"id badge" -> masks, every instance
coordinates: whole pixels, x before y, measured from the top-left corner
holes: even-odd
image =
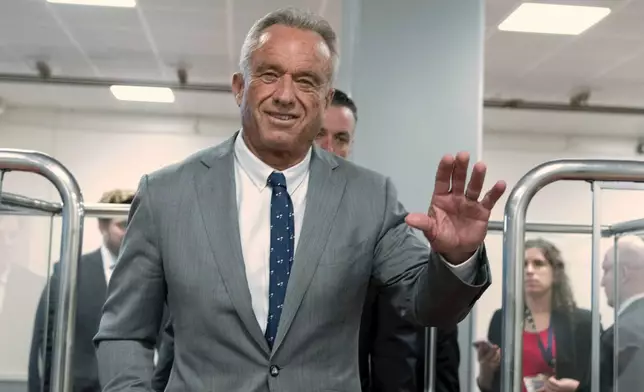
[[[541,375],[536,375],[538,376],[530,377],[525,377],[523,378],[525,387],[526,387],[527,392],[538,392],[544,388],[545,380],[546,380],[545,376]]]

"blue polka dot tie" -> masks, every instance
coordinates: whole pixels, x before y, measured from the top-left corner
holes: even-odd
[[[279,322],[283,307],[294,251],[294,217],[292,203],[287,190],[285,175],[274,171],[268,178],[268,185],[272,187],[272,192],[270,218],[270,264],[269,287],[269,307],[267,325],[265,334],[268,344],[272,348],[277,332]]]

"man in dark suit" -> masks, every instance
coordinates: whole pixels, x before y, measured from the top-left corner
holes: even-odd
[[[418,326],[400,317],[398,313],[375,287],[371,285],[366,298],[360,332],[359,361],[362,388],[363,392],[420,392],[424,390],[425,358],[425,329]],[[316,143],[326,150],[345,158],[349,156],[354,139],[355,128],[358,118],[356,104],[347,94],[336,88],[330,107],[326,110],[321,131],[316,138]],[[459,392],[459,369],[460,357],[457,326],[450,330],[438,329],[436,340],[436,392]]]
[[[96,355],[92,340],[99,326],[102,310],[106,298],[107,286],[125,233],[126,219],[98,219],[99,227],[103,240],[100,248],[81,257],[78,270],[78,294],[73,359],[73,392],[100,392]],[[52,334],[56,311],[60,273],[59,264],[55,263],[51,279],[41,296],[34,325],[29,365],[29,392],[46,392],[50,390],[51,353],[53,339]],[[105,193],[100,200],[100,203],[131,204],[134,195],[134,191],[114,190]]]
[[[618,308],[617,318],[614,324],[604,332],[601,338],[602,347],[600,380],[601,392],[606,392],[615,390],[624,391],[644,391],[644,242],[640,237],[621,237],[617,243],[617,253],[614,248],[608,250],[602,266],[604,272],[602,283],[609,306]],[[617,369],[613,368],[616,363]]]
[[[361,323],[359,349],[359,363],[362,388],[363,392],[420,392],[424,390],[425,359],[425,330],[400,317],[387,300],[381,297],[375,287],[371,286],[367,294]],[[316,143],[324,149],[344,158],[350,154],[357,120],[357,108],[353,100],[343,91],[336,89],[330,106],[325,113],[321,130],[316,139]],[[437,337],[436,392],[459,392],[459,369],[460,354],[458,344],[458,333],[456,327],[451,330],[438,330]],[[168,324],[159,352],[159,359],[153,378],[153,388],[157,391],[163,391],[167,383],[173,360],[173,333],[172,326]]]

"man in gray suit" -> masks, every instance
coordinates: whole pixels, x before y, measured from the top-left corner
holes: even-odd
[[[274,12],[256,22],[247,36],[241,52],[241,72],[233,76],[233,92],[241,110],[242,130],[220,145],[198,153],[184,161],[143,177],[131,209],[128,228],[111,282],[96,342],[103,391],[150,391],[154,347],[166,302],[173,319],[175,338],[175,359],[166,391],[240,391],[244,392],[359,391],[358,358],[358,333],[366,291],[370,282],[386,292],[401,315],[423,325],[452,326],[464,318],[491,281],[483,243],[491,210],[504,191],[505,183],[499,181],[480,200],[486,165],[477,162],[466,187],[468,153],[443,157],[438,167],[434,192],[428,213],[409,214],[400,206],[391,180],[334,156],[312,145],[333,95],[331,86],[337,62],[336,35],[326,21],[307,13],[289,9]],[[411,229],[422,230],[432,250]]]

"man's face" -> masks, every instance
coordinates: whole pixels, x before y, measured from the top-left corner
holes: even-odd
[[[342,157],[347,158],[350,153],[355,129],[355,118],[352,112],[348,107],[331,105],[325,112],[321,131],[316,138],[316,143],[321,147],[326,150]]]
[[[99,228],[103,238],[103,242],[108,250],[114,255],[117,256],[119,253],[122,241],[125,234],[127,222],[126,220],[113,219],[107,222],[99,224]]]
[[[328,106],[333,93],[330,87],[330,77],[333,69],[331,54],[323,39],[316,33],[279,25],[274,25],[264,31],[255,50],[251,54],[248,75],[236,74],[233,79],[233,91],[241,110],[244,132],[255,147],[265,149],[274,153],[303,154],[310,146],[320,130],[324,111]]]
[[[617,302],[614,293],[616,273],[615,269],[615,265],[614,248],[611,248],[605,255],[602,265],[603,274],[601,281],[601,285],[604,289],[605,295],[607,299],[607,304],[611,307],[615,307]],[[621,284],[618,280],[617,285]],[[617,294],[619,295],[619,291]]]

